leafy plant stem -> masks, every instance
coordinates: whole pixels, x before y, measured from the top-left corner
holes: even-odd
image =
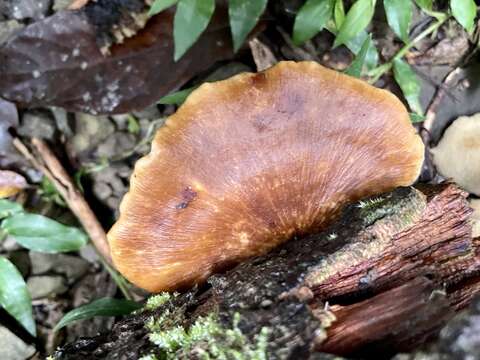
[[[375,68],[369,71],[367,75],[370,77],[369,83],[373,84],[379,80],[386,72],[390,71],[393,65],[394,60],[402,58],[410,49],[423,39],[433,33],[448,20],[450,16],[444,13],[442,17],[438,16],[436,21],[419,34],[413,39],[404,45],[395,55],[390,61]]]
[[[100,255],[99,257],[101,262],[107,271],[115,282],[119,289],[127,300],[133,300],[133,297],[129,289],[125,279],[102,258],[101,254],[99,254]]]

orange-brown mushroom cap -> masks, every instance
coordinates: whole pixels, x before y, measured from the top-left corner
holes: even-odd
[[[419,174],[423,159],[423,145],[410,121],[406,109],[396,97],[386,91],[372,87],[364,82],[325,68],[314,62],[282,62],[262,73],[244,73],[224,81],[206,84],[197,89],[156,134],[150,154],[138,161],[131,182],[131,188],[121,204],[121,216],[108,235],[114,262],[119,271],[135,284],[152,292],[175,289],[202,282],[211,274],[246,258],[266,252],[294,235],[321,229],[346,203],[413,183]]]

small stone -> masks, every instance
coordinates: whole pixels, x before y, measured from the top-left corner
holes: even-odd
[[[18,129],[18,133],[23,136],[30,137],[35,137],[48,140],[52,140],[54,136],[55,132],[55,125],[54,121],[47,113],[43,112],[28,112],[23,115],[21,122],[21,125]]]
[[[31,295],[32,299],[37,299],[61,294],[67,291],[68,289],[62,276],[32,276],[27,281],[27,286]]]
[[[51,0],[16,0],[11,3],[9,10],[11,17],[17,20],[31,19],[35,19],[35,20],[44,18],[47,15],[51,5]]]
[[[68,118],[68,114],[65,109],[58,107],[51,107],[50,109],[54,117],[57,128],[66,136],[69,137],[73,136],[73,132],[70,125]]]
[[[25,342],[8,330],[7,328],[0,326],[0,340],[1,358],[7,360],[24,360],[30,358],[36,351],[34,347],[25,343]]]
[[[104,157],[111,157],[131,150],[135,147],[136,143],[136,139],[134,135],[127,133],[118,132],[113,134],[101,144],[98,147],[96,151],[96,155],[101,158]]]
[[[7,236],[3,241],[1,244],[1,247],[7,252],[18,250],[22,249],[21,248],[21,247],[12,236]]]
[[[81,113],[75,114],[74,129],[75,136],[69,141],[72,149],[75,153],[74,155],[90,150],[97,146],[114,133],[115,127],[107,116],[97,116]]]
[[[95,182],[93,186],[93,192],[96,197],[101,200],[105,200],[112,196],[113,192],[111,188],[107,183],[101,182]]]
[[[262,308],[266,308],[272,305],[274,303],[271,300],[267,299],[266,299],[262,301],[260,305]]]
[[[98,263],[100,259],[98,254],[92,245],[88,244],[80,249],[79,253],[81,257],[91,263]]]
[[[8,20],[10,21],[0,22],[0,44],[4,42],[9,38],[11,34],[15,32],[15,30],[19,30],[20,29],[24,26],[17,21],[15,20]]]
[[[50,272],[61,275],[64,275],[67,279],[69,283],[72,283],[87,273],[90,266],[89,263],[80,257],[62,254],[48,254],[31,251],[30,254],[30,258],[33,275],[38,275]]]

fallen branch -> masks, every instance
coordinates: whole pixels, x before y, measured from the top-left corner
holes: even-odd
[[[111,255],[105,231],[81,193],[76,187],[74,183],[52,151],[44,141],[37,138],[32,138],[32,143],[39,157],[35,157],[19,138],[14,138],[13,143],[17,150],[51,181],[57,190],[63,198],[72,212],[77,218],[90,238],[93,244],[100,254],[107,262],[108,264],[112,264]]]
[[[480,290],[480,242],[471,236],[470,209],[464,192],[452,185],[418,189],[406,188],[350,206],[334,224],[323,232],[300,239],[294,239],[267,255],[245,262],[225,274],[212,276],[209,280],[210,287],[201,291],[194,289],[182,295],[172,297],[155,311],[139,313],[117,324],[110,333],[68,345],[57,354],[57,358],[90,359],[95,354],[110,358],[120,357],[127,349],[132,358],[153,354],[160,358],[166,354],[161,342],[183,327],[187,335],[189,327],[199,319],[213,315],[222,330],[209,335],[209,340],[177,347],[169,358],[191,359],[200,353],[218,349],[237,345],[224,337],[233,331],[242,338],[240,352],[251,349],[263,335],[265,357],[275,359],[331,359],[330,353],[355,357],[382,358],[400,351],[407,351],[435,337],[454,313],[466,307]],[[149,336],[158,343],[150,342]]]

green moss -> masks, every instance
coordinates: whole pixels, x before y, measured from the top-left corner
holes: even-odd
[[[206,317],[200,317],[187,329],[181,325],[165,328],[164,322],[172,323],[171,319],[169,319],[172,314],[170,312],[162,314],[160,318],[151,320],[147,326],[152,332],[149,336],[150,340],[156,345],[163,354],[165,359],[187,359],[192,357],[202,359],[225,359],[248,360],[267,360],[267,348],[269,331],[267,327],[262,328],[260,332],[252,341],[244,335],[239,327],[240,315],[236,314],[231,328],[225,328],[220,324],[216,315],[212,313]]]
[[[171,299],[172,295],[168,293],[164,292],[157,295],[150,297],[144,307],[145,310],[154,310],[163,305],[168,301]]]

